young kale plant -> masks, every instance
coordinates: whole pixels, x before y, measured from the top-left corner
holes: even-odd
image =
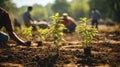
[[[78,25],[77,30],[81,36],[82,41],[83,40],[81,44],[84,48],[84,49],[89,48],[90,48],[93,40],[97,40],[96,39],[95,37],[98,32],[99,31],[95,28],[91,28],[87,26],[87,18],[81,18],[80,21],[80,25]],[[89,54],[89,52],[85,52],[85,51],[83,52]],[[90,49],[89,51],[91,51]]]

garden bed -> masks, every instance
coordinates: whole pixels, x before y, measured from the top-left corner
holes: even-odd
[[[98,41],[93,41],[92,50],[92,55],[88,57],[83,54],[83,47],[79,45],[81,41],[81,39],[75,37],[79,36],[76,34],[78,33],[69,34],[67,35],[66,33],[65,37],[67,41],[65,42],[61,42],[63,43],[62,46],[58,52],[58,54],[54,49],[48,50],[47,45],[48,43],[49,45],[53,42],[44,42],[43,45],[38,47],[39,46],[20,46],[4,47],[0,47],[0,67],[33,67],[78,67],[87,66],[104,67],[119,67],[120,65],[120,41],[120,37],[111,32],[107,32],[100,29],[100,31],[97,37],[98,39]],[[14,42],[10,41],[10,44],[15,44]],[[107,37],[107,41],[105,38],[106,38],[106,34],[108,35]],[[34,42],[36,41],[34,40],[33,40]]]

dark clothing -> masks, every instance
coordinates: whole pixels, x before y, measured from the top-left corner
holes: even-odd
[[[119,24],[120,24],[120,7],[116,13],[115,21]]]
[[[69,27],[68,28],[70,33],[75,32],[76,25],[74,24]]]
[[[94,27],[98,28],[98,21],[100,17],[100,12],[97,10],[93,10],[91,14],[92,22],[92,27],[96,26]]]
[[[3,44],[7,44],[8,40],[9,37],[6,33],[0,32],[0,45]]]
[[[19,27],[20,29],[21,25],[20,22],[17,21],[17,19],[14,19],[14,27]]]
[[[92,26],[96,26],[94,27],[98,28],[98,20],[92,20]]]
[[[2,8],[0,8],[0,30],[2,27],[5,27],[6,31],[7,31],[11,39],[12,38],[13,40],[16,41],[18,44],[24,44],[26,42],[22,41],[20,38],[17,37],[17,35],[14,33],[12,25],[11,20],[7,11]],[[7,42],[8,41],[8,35],[4,34],[4,33],[0,32],[0,37],[2,37],[2,39],[0,39],[0,42],[3,42],[3,40],[4,40],[4,42]],[[2,40],[2,39],[4,39]]]
[[[0,8],[0,29],[4,26],[5,27],[7,31],[14,31],[10,28],[12,28],[11,25],[12,24],[8,22],[11,21],[8,17],[10,16],[8,14],[4,9]],[[2,32],[0,32],[0,44],[6,44],[8,40],[8,35]],[[6,19],[7,18],[9,19]]]
[[[23,18],[25,26],[29,27],[32,26],[33,22],[33,20],[31,16],[29,9],[28,11],[23,14]]]
[[[74,32],[77,25],[76,24],[75,20],[73,18],[69,17],[65,18],[67,19],[62,19],[60,22],[65,25],[65,26],[69,31],[70,33]]]
[[[0,28],[2,28],[4,26],[8,32],[11,31],[13,31],[11,22],[9,21],[11,21],[7,12],[8,11],[3,10],[5,9],[0,8]]]

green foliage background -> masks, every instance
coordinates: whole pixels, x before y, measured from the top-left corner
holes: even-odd
[[[64,12],[69,14],[71,16],[77,20],[79,20],[79,18],[83,17],[87,17],[87,18],[91,17],[89,15],[91,11],[92,8],[96,8],[100,11],[102,15],[101,16],[103,19],[107,17],[117,21],[120,21],[120,0],[110,0],[112,1],[108,0],[73,0],[70,2],[69,2],[66,0],[55,0],[55,2],[54,3],[50,3],[45,6],[41,6],[40,4],[34,4],[33,7],[34,8],[32,12],[31,11],[32,17],[36,20],[45,19],[49,20],[50,16],[56,14],[54,13],[59,12],[60,16],[61,16],[63,12],[64,14]],[[23,22],[22,15],[26,10],[27,8],[27,6],[23,6],[19,8],[17,8],[15,4],[11,1],[13,0],[0,0],[0,7],[5,8],[8,12],[12,14],[12,18],[16,18],[21,22]]]

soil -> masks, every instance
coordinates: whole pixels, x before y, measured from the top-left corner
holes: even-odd
[[[58,52],[54,49],[49,49],[48,46],[52,44],[52,40],[50,41],[48,40],[44,42],[42,42],[42,46],[37,46],[36,43],[35,44],[36,40],[34,36],[32,41],[35,43],[30,44],[32,45],[30,46],[13,46],[9,47],[4,45],[0,45],[0,67],[120,67],[120,34],[115,32],[114,28],[115,27],[111,26],[100,25],[99,28],[99,32],[97,35],[97,40],[94,40],[92,46],[92,55],[90,56],[85,56],[83,52],[83,48],[80,44],[82,40],[81,38],[80,40],[80,34],[79,36],[76,32],[71,34],[65,34],[64,38],[65,38],[66,41],[64,41],[63,40],[62,45]],[[25,36],[24,36],[19,33],[16,34],[21,37],[24,40],[26,40]],[[9,45],[15,45],[15,42],[10,40],[8,44]]]

